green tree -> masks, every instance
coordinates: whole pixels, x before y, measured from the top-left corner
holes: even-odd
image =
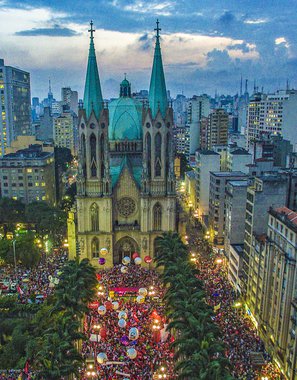
[[[0,223],[3,224],[4,231],[4,235],[5,237],[8,231],[14,232],[14,225],[17,223],[23,222],[25,219],[25,206],[22,202],[18,200],[14,200],[10,198],[1,198],[0,201]]]

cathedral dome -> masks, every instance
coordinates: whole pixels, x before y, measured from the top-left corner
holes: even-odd
[[[131,97],[130,84],[125,78],[121,84],[120,97],[109,104],[109,140],[137,140],[142,139],[142,104]]]

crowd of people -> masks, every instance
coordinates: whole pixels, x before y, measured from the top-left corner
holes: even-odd
[[[50,255],[43,254],[39,263],[36,267],[29,269],[19,266],[16,267],[10,266],[1,267],[0,272],[0,282],[2,286],[2,291],[9,294],[18,293],[18,301],[21,303],[40,303],[53,292],[54,287],[59,281],[58,277],[61,269],[67,257],[67,253],[63,250],[59,250]]]
[[[100,273],[98,277],[100,289],[104,289],[98,300],[98,306],[106,305],[106,314],[99,315],[97,308],[90,311],[86,317],[85,328],[90,340],[83,347],[84,356],[96,367],[98,378],[103,380],[122,379],[125,375],[131,380],[151,380],[156,372],[163,366],[168,379],[174,379],[173,368],[173,352],[170,348],[170,344],[173,338],[166,331],[166,321],[164,315],[164,307],[162,303],[162,286],[155,271],[147,269],[134,265],[129,265],[127,273],[121,273],[121,266],[116,266]],[[143,302],[137,303],[138,288],[146,288],[148,293]],[[119,311],[126,311],[126,324],[123,328],[119,326]],[[129,339],[129,330],[134,327],[139,331],[139,337],[133,340]],[[113,293],[113,298],[109,298],[110,292],[114,288],[127,290],[126,294],[118,295]],[[137,352],[137,356],[133,359],[129,358],[127,352],[128,348],[134,348]],[[101,353],[105,353],[107,360],[103,365],[98,362],[97,355]],[[112,305],[110,301],[118,302],[118,305]],[[82,379],[87,379],[87,372]],[[117,371],[122,374],[117,377]]]
[[[200,278],[204,281],[207,301],[215,310],[215,322],[219,325],[226,348],[226,355],[231,363],[232,374],[235,378],[245,380],[254,380],[267,377],[270,379],[280,379],[281,375],[277,368],[271,364],[271,359],[266,351],[263,343],[258,335],[252,322],[243,308],[241,303],[237,299],[236,294],[227,278],[227,273],[221,257],[214,254],[210,254],[210,250],[206,247],[205,242],[201,239],[194,238],[190,243],[194,248],[201,247],[198,250],[197,264],[200,271]],[[259,353],[264,359],[264,366],[259,368],[253,364],[251,353]]]

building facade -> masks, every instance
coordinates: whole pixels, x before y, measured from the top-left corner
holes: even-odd
[[[196,153],[196,164],[194,169],[196,176],[196,205],[199,219],[205,224],[207,225],[207,220],[209,213],[209,200],[210,178],[210,172],[216,172],[220,170],[220,155],[214,151],[206,150],[197,150]]]
[[[2,197],[6,197],[19,200],[27,204],[36,201],[45,201],[54,205],[56,202],[55,175],[54,152],[43,151],[42,146],[43,145],[35,144],[26,149],[19,150],[14,153],[7,154],[0,158],[0,173],[1,193]]]
[[[59,116],[53,118],[53,137],[55,146],[62,147],[70,149],[72,154],[75,155],[77,146],[77,117],[75,113],[68,111],[69,112],[64,112]]]
[[[0,156],[5,154],[5,150],[17,136],[26,135],[32,135],[31,126],[31,106],[30,83],[30,74],[22,70],[9,66],[5,66],[3,59],[0,59],[0,88],[1,106],[0,129]]]
[[[131,85],[125,77],[120,86],[120,97],[109,103],[108,109],[104,108],[94,45],[93,29],[91,24],[91,36],[83,106],[79,113],[79,137],[80,141],[77,207],[77,252],[71,242],[70,257],[79,252],[81,258],[88,257],[94,265],[99,266],[98,261],[101,255],[100,248],[107,248],[106,267],[121,263],[124,256],[132,257],[134,252],[138,252],[142,258],[156,255],[156,239],[163,231],[176,231],[176,202],[173,147],[172,140],[173,113],[168,104],[166,87],[161,54],[159,28],[157,24],[157,31],[153,65],[149,93],[149,107],[131,97]],[[75,222],[71,215],[69,219],[69,237],[74,235]]]

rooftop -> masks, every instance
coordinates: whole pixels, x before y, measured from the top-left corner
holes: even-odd
[[[238,255],[238,256],[242,256],[244,251],[244,244],[231,244],[231,246]]]
[[[218,155],[220,154],[212,150],[199,150],[197,151],[199,154],[206,155]]]
[[[296,226],[297,226],[297,212],[295,212],[286,207],[282,207],[274,209],[275,212],[279,214],[279,216],[281,216],[283,217],[292,223]]]
[[[218,172],[211,172],[210,171],[211,175],[218,177],[246,177],[248,176],[244,173],[240,171],[232,171],[234,172],[226,171],[222,171]]]
[[[251,156],[251,155],[248,151],[243,148],[239,148],[231,152],[230,153],[230,154],[235,155],[247,155]]]
[[[236,180],[232,181],[232,180],[228,182],[230,186],[231,184],[234,187],[247,187],[249,185],[249,181],[245,180]]]
[[[3,162],[3,160],[26,159],[42,159],[44,158],[53,156],[53,152],[50,152],[42,151],[42,145],[36,144],[32,145],[31,144],[28,148],[19,150],[18,151],[14,153],[10,153],[5,155],[1,158],[0,158]]]

